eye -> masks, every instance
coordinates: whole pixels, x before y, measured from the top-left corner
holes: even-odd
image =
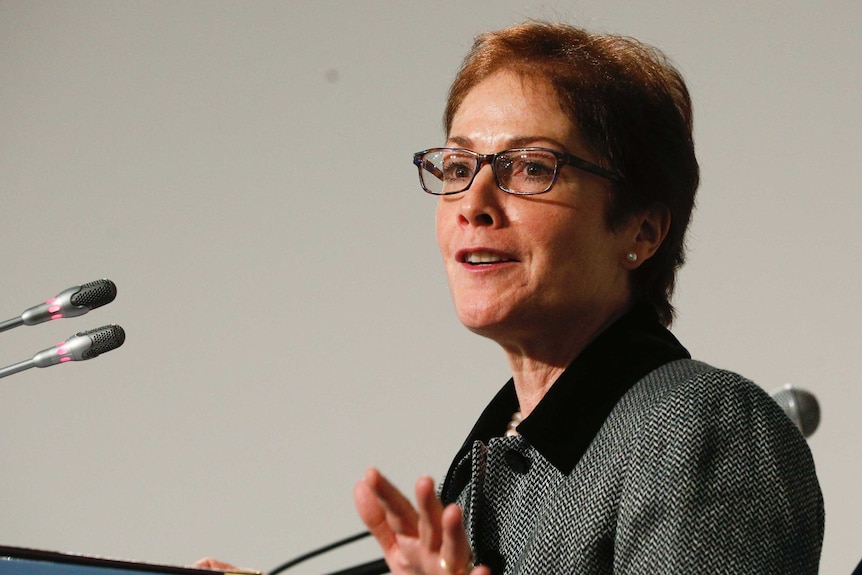
[[[538,180],[547,181],[553,178],[556,168],[556,157],[548,153],[533,151],[524,151],[500,158],[497,166],[501,173],[505,173],[508,178],[512,178],[520,181],[525,180]]]
[[[442,166],[443,180],[448,181],[462,180],[471,178],[473,173],[473,167],[476,163],[470,158],[455,154],[451,154],[443,158]]]
[[[545,178],[553,175],[554,167],[538,162],[530,162],[524,164],[523,171],[526,176],[531,177],[538,177]]]

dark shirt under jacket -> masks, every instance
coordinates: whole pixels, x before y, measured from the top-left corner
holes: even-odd
[[[518,405],[513,380],[509,381],[486,408],[457,455],[441,488],[442,500],[461,504],[468,533],[478,561],[500,574],[534,575],[553,573],[816,573],[823,532],[823,504],[809,449],[795,427],[764,391],[743,377],[691,360],[688,352],[659,322],[651,307],[639,304],[598,336],[560,376],[534,410],[518,427],[519,437],[501,437]]]

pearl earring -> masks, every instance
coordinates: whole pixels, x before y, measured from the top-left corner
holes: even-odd
[[[633,263],[637,262],[638,258],[638,255],[634,252],[629,252],[626,256],[626,257],[629,262]]]

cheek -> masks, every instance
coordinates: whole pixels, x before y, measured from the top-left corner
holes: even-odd
[[[534,227],[531,231],[543,255],[543,273],[555,282],[563,284],[580,284],[587,279],[601,273],[605,266],[611,263],[608,259],[613,241],[612,236],[587,218],[549,218],[542,226]]]
[[[571,213],[551,210],[531,218],[522,220],[523,229],[526,237],[530,238],[532,243],[550,259],[558,264],[566,261],[581,250],[584,242],[584,223],[579,221]]]
[[[438,246],[441,254],[446,254],[446,246],[448,238],[451,236],[451,232],[447,231],[450,224],[451,215],[446,214],[446,209],[442,201],[438,201],[437,207],[435,213],[435,230]]]

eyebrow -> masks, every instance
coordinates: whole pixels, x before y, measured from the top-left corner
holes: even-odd
[[[563,151],[568,151],[565,145],[554,139],[546,136],[517,136],[506,141],[507,148],[515,148],[535,146],[540,143],[549,143]],[[470,138],[458,136],[451,136],[447,138],[447,143],[454,144],[459,147],[469,148],[473,143]]]

